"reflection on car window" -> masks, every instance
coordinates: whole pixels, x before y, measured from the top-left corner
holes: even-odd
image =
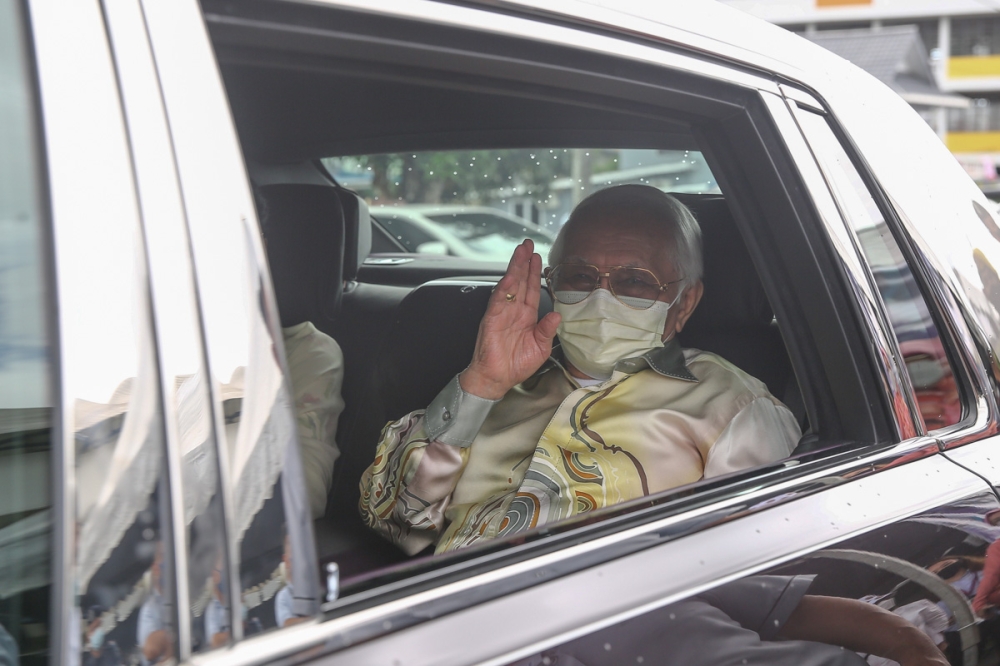
[[[594,190],[612,185],[631,183],[652,185],[671,192],[718,193],[718,186],[699,151],[619,149],[540,149],[430,152],[333,157],[322,160],[339,183],[360,193],[370,204],[372,214],[408,252],[448,255],[486,261],[507,261],[515,246],[527,237],[531,239],[544,259],[559,228],[564,224],[574,206]]]
[[[623,664],[682,664],[692,666],[724,664],[825,664],[843,666],[886,666],[907,661],[899,655],[909,651],[915,664],[995,663],[999,649],[990,631],[997,621],[1000,596],[1000,509],[993,494],[981,493],[956,500],[808,554],[757,575],[748,576],[576,638],[516,662],[509,666],[609,666]]]
[[[91,112],[107,120],[94,133],[102,137],[106,153],[101,177],[108,189],[99,195],[83,190],[75,209],[82,214],[102,211],[101,225],[79,224],[77,219],[56,216],[55,247],[75,249],[60,256],[59,289],[63,307],[60,328],[63,339],[63,388],[70,411],[65,418],[74,445],[75,497],[74,585],[77,591],[69,629],[70,650],[85,663],[129,663],[147,665],[174,660],[178,651],[174,541],[161,384],[151,311],[143,238],[133,196],[131,165],[109,67],[96,76],[99,93],[93,96]]]
[[[845,215],[857,234],[863,252],[870,266],[906,365],[927,430],[933,430],[958,423],[962,417],[962,405],[954,374],[935,323],[911,270],[877,205],[839,142],[823,117],[803,111],[799,116],[800,122],[844,208]]]
[[[50,536],[52,525],[50,482],[51,438],[50,350],[45,317],[47,288],[42,267],[42,221],[38,205],[40,190],[32,101],[18,3],[0,0],[0,159],[0,490],[0,663],[43,664],[48,662],[49,622],[49,585],[51,577]]]

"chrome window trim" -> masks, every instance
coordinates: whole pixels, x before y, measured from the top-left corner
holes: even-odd
[[[249,638],[224,653],[194,656],[191,663],[218,666],[244,666],[282,659],[296,661],[323,656],[324,664],[391,663],[394,657],[407,664],[506,663],[532,652],[666,604],[715,585],[760,570],[837,541],[970,494],[990,491],[982,480],[938,455],[936,441],[921,437],[875,456],[683,514],[677,515],[537,558],[325,621],[315,621],[276,634]],[[619,610],[597,618],[586,603],[567,603],[552,608],[552,598],[596,585],[608,585],[614,592],[600,597]],[[664,557],[675,563],[677,551],[701,553],[705,570],[688,576],[673,571],[669,584],[656,578],[663,572]],[[795,497],[796,488],[821,479],[841,480],[860,469],[904,464],[805,496]],[[784,540],[768,537],[758,551],[701,546],[726,540],[722,535],[739,532],[741,546],[778,525]],[[708,518],[711,525],[692,534],[655,545],[656,532],[667,532],[696,517]],[[559,571],[559,565],[598,551],[610,553],[603,562],[575,571]],[[513,616],[530,616],[529,627],[494,632],[488,618]],[[797,515],[806,524],[817,515],[835,516],[834,525],[787,531],[785,523],[798,524]],[[503,583],[518,575],[538,579],[538,583],[505,595]],[[621,556],[620,546],[634,539],[650,547]],[[454,646],[454,635],[464,635],[461,654],[443,652],[442,646]],[[516,637],[533,631],[545,636],[527,646]],[[476,653],[491,641],[507,642],[493,654]],[[912,487],[933,489],[914,503]],[[931,453],[922,460],[907,461],[916,450]],[[709,565],[709,554],[734,561]],[[500,590],[484,600],[484,590]],[[652,594],[663,594],[653,601],[647,597]],[[839,522],[850,516],[850,526]]]
[[[992,382],[984,366],[980,349],[989,349],[989,345],[980,346],[961,306],[962,299],[956,298],[941,273],[936,269],[932,260],[915,239],[913,232],[915,228],[896,201],[882,186],[864,157],[834,113],[828,111],[830,122],[839,127],[846,138],[845,149],[860,164],[859,171],[883,199],[885,212],[889,214],[885,222],[898,231],[897,239],[912,270],[916,272],[922,285],[921,292],[945,329],[941,332],[943,344],[958,354],[948,357],[964,386],[968,409],[975,412],[970,423],[967,418],[955,425],[933,431],[929,435],[938,438],[943,449],[950,449],[1000,432],[1000,415]]]
[[[897,231],[896,238],[912,271],[918,274],[921,293],[945,330],[940,332],[943,344],[955,353],[948,358],[963,385],[963,397],[972,417],[971,421],[967,418],[955,425],[933,431],[929,435],[938,438],[943,449],[950,449],[1000,432],[1000,415],[990,379],[984,367],[979,345],[960,305],[961,300],[955,298],[947,283],[930,258],[915,240],[913,234],[914,225],[908,222],[907,217],[896,201],[882,186],[862,153],[852,141],[849,134],[832,111],[826,110],[830,123],[841,129],[845,138],[841,140],[862,176],[874,190],[872,195],[884,199],[879,205],[887,215],[886,223]]]
[[[229,573],[228,581],[231,619],[237,607],[242,604],[240,592],[242,588],[239,574],[241,566],[240,556],[236,536],[230,526],[235,524],[233,512],[235,504],[229,451],[222,433],[225,428],[221,392],[212,372],[209,358],[206,326],[201,297],[198,291],[197,264],[192,253],[191,260],[194,279],[194,288],[201,327],[200,334],[203,361],[209,379],[208,383],[213,425],[217,448],[224,520],[226,527],[226,542]],[[238,643],[243,637],[243,622],[231,622],[230,628],[232,643]],[[146,24],[145,32],[155,67],[156,65],[156,53]],[[186,202],[184,208],[186,231],[190,242],[189,218]],[[176,170],[178,190],[182,201],[184,197],[180,175]],[[146,8],[140,0],[140,10],[143,14],[144,22],[148,23]],[[170,119],[164,102],[165,119],[169,132]],[[161,101],[164,93],[160,84]],[[175,169],[180,169],[174,158]],[[159,86],[159,72],[157,74]],[[256,220],[255,214],[252,219]]]
[[[900,369],[901,356],[894,339],[890,339],[886,332],[890,330],[872,277],[858,245],[857,238],[844,218],[823,172],[795,118],[795,102],[762,92],[761,97],[775,122],[816,206],[828,237],[840,260],[843,273],[847,277],[849,290],[854,294],[858,312],[861,317],[871,358],[877,366],[888,406],[892,410],[897,438],[904,440],[923,434],[922,424],[915,419],[913,392],[904,369]]]

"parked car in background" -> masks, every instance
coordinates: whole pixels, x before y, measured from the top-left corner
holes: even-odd
[[[553,234],[499,210],[481,206],[445,205],[425,205],[385,206],[371,207],[371,214],[406,250],[417,253],[442,254],[484,261],[508,261],[514,248],[527,237],[533,239],[537,251],[545,257],[554,239]]]
[[[776,663],[905,661],[892,645],[866,649],[828,633],[781,641],[812,604],[826,628],[844,626],[944,652],[951,664],[997,663],[1000,619],[1000,437],[1000,233],[994,209],[919,116],[894,93],[860,70],[790,33],[711,2],[346,0],[0,0],[0,661],[22,664],[456,664]],[[680,337],[683,346],[713,351],[763,382],[793,413],[804,434],[789,458],[591,512],[581,496],[574,517],[444,555],[407,555],[365,528],[358,514],[359,482],[386,424],[422,408],[470,361],[480,320],[512,243],[524,235],[543,250],[552,235],[491,209],[416,206],[419,200],[514,201],[548,221],[618,173],[675,192],[701,223],[705,295]],[[281,323],[293,313],[335,339],[344,353],[338,452],[326,514],[313,522],[304,493],[297,413]],[[345,157],[371,195],[345,188],[323,164]],[[263,242],[254,193],[275,205]],[[301,251],[286,257],[273,250],[276,233]]]

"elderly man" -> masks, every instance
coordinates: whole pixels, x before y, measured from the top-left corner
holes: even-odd
[[[550,252],[546,279],[556,310],[538,321],[542,261],[528,239],[515,250],[506,273],[498,283],[481,324],[472,361],[424,411],[416,411],[385,427],[374,462],[361,479],[361,511],[366,523],[412,555],[432,544],[439,553],[707,478],[778,460],[790,454],[801,434],[793,415],[758,381],[716,355],[680,347],[676,337],[693,313],[702,295],[700,229],[687,207],[654,187],[627,185],[600,190],[580,203],[562,229]],[[553,350],[556,333],[561,345]]]

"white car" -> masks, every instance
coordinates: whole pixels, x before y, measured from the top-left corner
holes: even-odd
[[[408,250],[428,254],[443,254],[485,261],[507,262],[517,244],[527,238],[534,240],[536,252],[545,257],[554,239],[552,234],[496,209],[483,207],[451,205],[372,206],[371,215]]]
[[[656,3],[637,0],[246,0],[0,0],[0,662],[27,665],[183,664],[237,666],[277,663],[432,665],[810,663],[902,663],[916,649],[927,663],[997,663],[1000,443],[1000,228],[993,208],[922,119],[896,94],[856,67],[783,30],[707,0]],[[592,511],[581,494],[572,517],[451,553],[408,555],[364,527],[358,514],[359,482],[386,424],[425,407],[470,359],[480,318],[504,265],[462,257],[438,218],[430,254],[373,222],[366,201],[325,172],[323,159],[349,157],[358,165],[390,164],[369,180],[385,190],[432,186],[406,177],[419,164],[429,177],[442,154],[516,156],[526,183],[570,178],[583,191],[587,173],[607,173],[637,150],[669,154],[654,170],[694,212],[703,230],[706,294],[680,337],[683,346],[713,351],[762,381],[794,414],[805,434],[789,458]],[[342,388],[295,386],[282,329],[308,321],[335,339],[343,351]],[[325,517],[312,521],[297,442],[319,430],[339,447]],[[506,232],[476,239],[465,219],[448,233],[491,257],[506,255]],[[438,210],[376,209],[384,219],[436,218]],[[336,433],[308,407],[338,408]],[[542,193],[523,190],[525,205],[547,206]],[[709,170],[704,186],[680,179]]]

